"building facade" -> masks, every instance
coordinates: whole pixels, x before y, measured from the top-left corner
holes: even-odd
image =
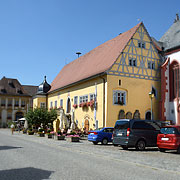
[[[24,117],[25,113],[27,112],[30,107],[31,109],[33,104],[32,100],[32,97],[35,93],[37,91],[37,87],[35,86],[33,86],[21,85],[17,79],[13,79],[4,77],[0,80],[0,127],[7,127],[8,122],[15,121],[16,121],[21,118]]]
[[[170,121],[174,124],[180,125],[180,69],[180,22],[178,14],[177,14],[173,24],[168,30],[162,37],[160,40],[162,48],[164,51],[165,56],[166,60],[162,66],[161,67],[161,96],[162,94],[160,108],[161,106],[161,119],[165,121],[165,120],[169,120]]]
[[[143,23],[139,23],[138,25],[114,38],[97,47],[88,53],[82,56],[65,66],[60,72],[51,84],[51,88],[47,95],[47,108],[58,108],[60,112],[59,115],[60,127],[68,126],[70,127],[77,126],[78,128],[87,130],[102,127],[114,126],[117,119],[128,118],[132,118],[151,119],[151,115],[155,119],[159,119],[159,111],[158,111],[160,96],[160,68],[162,61],[162,59],[156,48]],[[153,91],[154,97],[151,101],[148,94]],[[34,103],[39,100],[34,99]],[[69,123],[65,123],[66,120]],[[61,112],[65,113],[62,115]],[[65,117],[63,121],[63,116]]]

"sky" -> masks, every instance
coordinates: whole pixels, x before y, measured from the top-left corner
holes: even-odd
[[[127,1],[119,0],[0,0],[0,79],[4,76],[8,78],[17,78],[22,85],[34,85],[38,86],[42,82],[46,74],[48,83],[51,84],[54,79],[60,71],[65,65],[78,58],[76,52],[81,52],[83,55],[105,42],[130,29],[142,21],[150,35],[158,40],[159,40],[173,23],[177,12],[180,16],[180,0],[125,0]]]

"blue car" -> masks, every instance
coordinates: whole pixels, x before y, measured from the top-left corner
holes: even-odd
[[[91,131],[88,132],[88,141],[94,142],[92,143],[96,145],[99,141],[100,142],[104,145],[108,144],[108,142],[112,142],[112,138],[113,130],[115,128],[111,127],[104,127],[106,128],[101,128]]]

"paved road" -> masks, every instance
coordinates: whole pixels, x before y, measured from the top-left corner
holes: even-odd
[[[13,135],[10,134],[10,130],[6,129],[0,129],[0,180],[42,180],[46,179],[61,180],[95,180],[93,179],[102,180],[127,180],[157,180],[164,179],[162,180],[180,179],[180,155],[173,152],[161,153],[157,151],[157,148],[152,148],[142,152],[138,152],[132,149],[133,150],[124,151],[119,147],[96,145],[96,146],[87,141],[82,141],[79,143],[72,143],[64,141],[59,141],[52,139],[47,139],[47,137],[40,138],[40,137],[25,135],[17,132]]]

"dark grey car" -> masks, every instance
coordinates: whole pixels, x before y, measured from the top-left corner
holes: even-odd
[[[113,142],[114,146],[116,146],[120,145],[123,149],[127,149],[130,147],[134,147],[138,150],[144,150],[146,146],[147,147],[152,147],[157,146],[157,136],[160,130],[160,127],[156,121],[147,120],[131,119],[120,119],[122,120],[117,120],[114,128],[113,137]]]

